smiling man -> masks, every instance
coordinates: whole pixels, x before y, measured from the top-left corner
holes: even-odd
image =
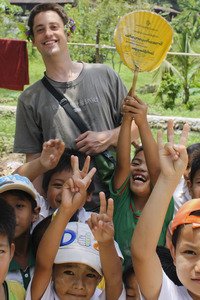
[[[121,106],[127,93],[126,89],[118,75],[112,69],[105,65],[99,64],[90,64],[82,62],[76,62],[71,60],[67,44],[70,33],[69,30],[69,20],[63,8],[57,4],[53,3],[44,3],[34,7],[30,14],[28,22],[30,38],[41,54],[46,68],[45,75],[46,79],[59,91],[63,93],[75,110],[86,123],[89,130],[81,134],[78,128],[60,105],[53,95],[49,92],[40,80],[23,92],[19,98],[17,109],[14,151],[24,153],[28,162],[39,156],[42,149],[43,142],[53,138],[58,138],[64,141],[67,148],[77,149],[88,155],[95,155],[102,152],[107,149],[112,149],[116,147],[121,120]],[[100,190],[105,190],[105,185],[98,179],[98,169],[95,181],[95,191],[93,200],[88,207],[89,210],[97,211],[99,207],[99,203],[97,195]],[[133,121],[132,132],[132,136],[135,140],[138,136],[137,127]]]

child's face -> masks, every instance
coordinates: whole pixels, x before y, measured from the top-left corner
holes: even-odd
[[[3,235],[0,235],[0,285],[3,283],[7,274],[10,262],[13,256],[15,247],[13,243],[12,243],[10,247],[7,236]]]
[[[149,174],[147,168],[143,150],[142,152],[141,150],[134,158],[131,163],[131,170],[130,187],[132,192],[136,195],[143,197],[147,197],[149,196],[151,191],[150,188],[150,181]]]
[[[195,175],[193,179],[193,180],[192,184],[191,182],[188,182],[188,185],[191,197],[194,199],[196,198],[200,198],[200,170],[198,170]]]
[[[101,277],[95,270],[88,266],[83,264],[77,263],[68,263],[66,264],[55,264],[53,271],[53,278],[55,289],[57,295],[60,300],[74,300],[83,299],[88,300],[92,297],[99,282]]]
[[[20,197],[13,195],[8,192],[1,193],[1,197],[10,205],[14,208],[15,212],[16,220],[15,235],[15,239],[19,237],[25,233],[30,231],[31,226],[34,221],[38,218],[38,215],[39,211],[37,211],[37,208],[33,211],[31,203],[28,199],[21,200]]]
[[[61,204],[62,188],[66,180],[67,181],[72,175],[72,171],[67,170],[63,170],[63,171],[58,173],[54,173],[51,178],[48,186],[47,195],[47,200],[49,204],[52,209],[57,209],[60,205]]]
[[[191,224],[187,224],[181,229],[180,236],[178,237],[174,258],[174,263],[176,267],[177,274],[179,279],[188,291],[190,295],[191,295],[193,299],[200,299],[200,228],[193,229]],[[197,298],[195,297],[193,298],[194,295],[199,297]]]
[[[138,286],[135,275],[132,272],[131,276],[130,274],[126,281],[126,300],[138,300],[140,299]]]

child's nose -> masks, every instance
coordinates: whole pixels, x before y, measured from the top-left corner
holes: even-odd
[[[195,271],[196,273],[200,273],[200,259],[196,262],[195,267]]]
[[[80,278],[76,278],[75,282],[74,283],[74,287],[77,289],[84,289],[84,284],[82,279]]]

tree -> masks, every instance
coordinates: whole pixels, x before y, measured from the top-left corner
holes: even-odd
[[[195,53],[195,47],[196,43],[200,36],[200,22],[199,18],[200,10],[200,0],[188,0],[190,1],[180,0],[180,6],[183,10],[177,17],[173,19],[172,24],[175,30],[173,50],[179,52],[190,54]],[[176,55],[171,61],[165,62],[165,67],[161,66],[160,70],[155,73],[155,78],[159,73],[161,79],[165,80],[164,74],[167,72],[174,74],[179,78],[182,88],[182,102],[191,110],[192,106],[189,102],[190,97],[191,93],[196,92],[200,92],[199,88],[195,86],[195,79],[198,73],[199,75],[200,64],[200,60],[194,57],[185,55]]]

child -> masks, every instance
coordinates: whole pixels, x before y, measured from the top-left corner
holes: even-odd
[[[199,151],[192,161],[191,168],[191,170],[189,174],[188,185],[189,191],[192,199],[193,198],[200,198],[200,153]]]
[[[199,216],[200,206],[200,199],[192,200],[185,203],[176,215],[172,223],[172,233],[173,245],[172,254],[178,277],[184,286],[179,287],[174,284],[165,274],[162,270],[160,262],[156,253],[156,248],[159,237],[167,209],[172,195],[182,175],[186,168],[188,160],[187,152],[185,146],[189,129],[188,125],[184,125],[182,134],[179,145],[174,145],[173,139],[164,146],[162,142],[162,134],[158,132],[158,139],[159,153],[161,168],[161,172],[157,182],[152,192],[139,220],[134,233],[131,246],[136,276],[142,295],[142,299],[157,299],[162,300],[171,299],[173,300],[200,299],[199,279],[200,277],[200,255],[199,251],[200,247],[200,220]]]
[[[157,145],[152,135],[147,119],[147,105],[134,95],[134,98],[127,96],[123,109],[124,113],[117,147],[117,160],[116,169],[110,185],[111,197],[115,200],[114,213],[115,239],[118,243],[123,254],[125,263],[130,260],[131,255],[130,250],[131,238],[141,212],[146,203],[159,174],[160,170],[158,155]],[[130,167],[131,130],[131,126],[133,118],[139,130],[142,143],[142,147],[137,148]],[[172,218],[174,209],[174,204],[172,200],[168,211],[158,245],[165,245],[166,230]]]
[[[187,147],[188,160],[188,164],[186,169],[175,191],[173,195],[175,208],[174,215],[182,205],[187,201],[191,199],[191,197],[190,193],[188,189],[188,185],[189,175],[193,158],[194,157],[196,153],[200,152],[200,143],[196,143]]]
[[[131,262],[127,263],[127,266],[123,273],[123,281],[125,285],[126,293],[126,300],[140,300],[139,290],[137,282],[134,271],[132,262],[130,261]]]
[[[38,218],[40,209],[37,205],[36,198],[36,192],[32,184],[28,178],[15,174],[13,175],[5,176],[0,178],[0,194],[3,199],[14,208],[16,217],[16,224],[14,241],[15,243],[15,250],[13,259],[12,259],[7,277],[9,279],[15,280],[19,282],[27,288],[29,282],[32,276],[35,262],[32,251],[31,240],[31,235],[30,233],[32,225]]]
[[[80,164],[80,174],[85,172],[86,169],[89,168],[90,162],[90,158],[78,151],[63,148],[65,143],[57,139],[53,140],[53,139],[43,144],[43,149],[40,157],[32,161],[21,166],[17,171],[20,175],[27,176],[32,182],[35,178],[44,173],[42,186],[45,194],[46,202],[46,210],[48,211],[48,215],[52,214],[60,205],[61,200],[62,188],[66,180],[68,180],[72,176],[72,172],[71,157],[73,155],[78,157]],[[90,217],[90,213],[86,212],[84,208],[80,208],[77,213],[79,221],[84,222]],[[92,181],[87,192],[87,201],[91,200],[91,196],[94,186]]]
[[[26,299],[49,299],[58,299],[62,300],[67,299],[105,299],[109,300],[121,299],[125,299],[125,297],[122,285],[121,262],[117,254],[114,243],[114,231],[112,222],[113,204],[112,199],[108,199],[108,206],[106,209],[106,201],[104,193],[100,194],[101,205],[101,214],[92,214],[91,218],[88,222],[92,232],[90,230],[87,224],[73,222],[68,224],[69,220],[79,207],[83,206],[86,198],[86,191],[95,172],[95,167],[81,177],[79,172],[75,172],[77,166],[73,164],[73,177],[69,178],[63,187],[61,204],[57,212],[54,216],[41,241],[37,253],[36,266],[34,276],[31,284],[28,290]],[[104,293],[96,288],[101,279],[102,274],[104,274],[106,286]]]
[[[15,281],[5,280],[8,270],[9,264],[14,254],[15,246],[13,242],[16,222],[15,221],[15,216],[14,209],[9,205],[1,198],[0,201],[0,299],[11,300],[23,300],[25,297],[25,291],[21,285]]]

